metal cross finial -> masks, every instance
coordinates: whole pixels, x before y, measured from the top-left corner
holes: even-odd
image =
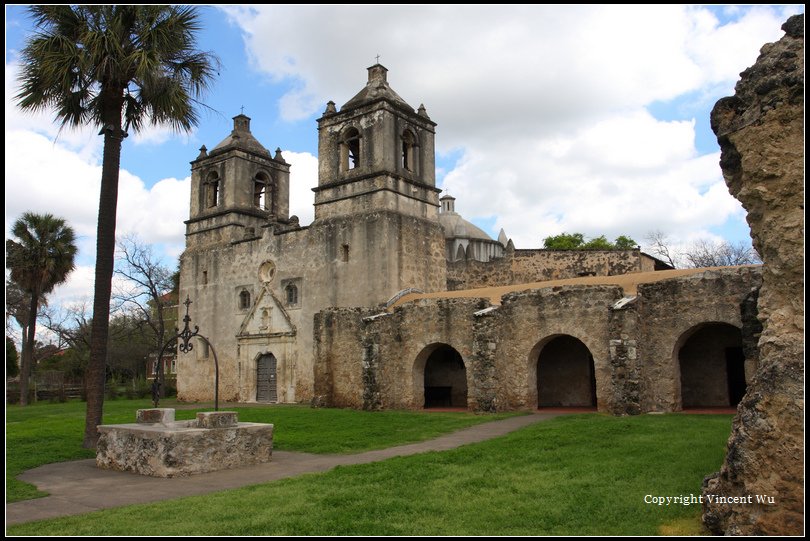
[[[189,315],[189,307],[192,302],[187,294],[186,300],[182,304],[186,305],[186,313],[183,319],[184,327],[181,332],[175,327],[175,335],[164,344],[158,355],[156,364],[154,380],[152,386],[152,394],[154,406],[157,409],[161,394],[161,387],[163,379],[163,361],[164,353],[170,345],[177,343],[177,349],[184,353],[190,353],[193,349],[192,338],[197,337],[205,343],[213,356],[215,365],[215,391],[214,395],[215,407],[215,411],[218,411],[219,368],[217,355],[213,346],[205,336],[199,334],[199,327],[195,325],[193,332],[190,328],[191,319]]]
[[[379,64],[379,60],[380,56],[378,53],[376,56],[376,63]]]
[[[244,106],[241,106],[241,114],[244,114]]]
[[[186,307],[186,313],[183,319],[184,327],[176,336],[183,341],[178,346],[179,350],[185,353],[187,353],[193,349],[193,344],[189,343],[192,338],[197,335],[199,330],[198,326],[194,326],[194,331],[192,332],[189,326],[191,319],[189,315],[189,307],[192,302],[187,295],[187,299],[183,303]]]

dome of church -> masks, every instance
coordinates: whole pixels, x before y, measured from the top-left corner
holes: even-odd
[[[250,118],[242,114],[233,117],[234,127],[231,133],[210,151],[208,155],[212,155],[234,149],[243,150],[268,157],[272,157],[271,153],[254,137],[250,130]]]
[[[469,259],[486,262],[494,258],[502,257],[505,246],[502,241],[493,239],[483,230],[465,219],[455,211],[454,206],[455,198],[449,195],[445,195],[440,199],[441,209],[438,215],[438,220],[443,230],[446,246],[446,257],[448,261],[468,260]]]
[[[466,220],[459,214],[455,212],[440,212],[438,216],[440,225],[443,227],[444,233],[446,239],[459,238],[465,238],[479,240],[493,241],[493,239],[484,231],[472,223]]]

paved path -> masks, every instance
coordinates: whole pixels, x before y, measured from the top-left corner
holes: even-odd
[[[131,473],[97,469],[94,459],[48,464],[25,472],[17,477],[51,494],[43,498],[6,504],[6,525],[91,512],[103,509],[208,493],[262,483],[307,473],[327,471],[337,466],[370,463],[398,456],[405,456],[431,451],[442,451],[504,435],[534,423],[555,417],[561,414],[548,412],[516,417],[476,425],[427,441],[349,455],[320,455],[280,451],[274,451],[270,463],[170,479],[149,477]]]

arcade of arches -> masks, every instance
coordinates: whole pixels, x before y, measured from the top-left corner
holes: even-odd
[[[756,316],[740,310],[761,276],[755,266],[697,272],[660,281],[638,284],[630,296],[621,286],[563,286],[505,292],[497,305],[490,298],[423,296],[384,312],[379,308],[331,308],[316,314],[316,393],[323,404],[364,409],[463,407],[478,411],[534,410],[538,408],[593,408],[612,414],[678,411],[684,408],[730,408],[739,402],[746,389],[746,375],[753,375],[755,358],[743,360],[743,346],[756,341],[742,332]]]

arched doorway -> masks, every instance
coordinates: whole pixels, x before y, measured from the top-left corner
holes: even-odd
[[[587,346],[581,340],[569,335],[558,335],[547,342],[541,347],[537,360],[537,387],[538,407],[582,407],[593,408],[597,406],[595,375],[593,358]]]
[[[278,401],[277,384],[277,361],[275,357],[271,352],[260,356],[257,360],[257,381],[256,390],[257,388],[256,398],[257,402],[270,402],[274,403]]]
[[[733,407],[738,405],[746,391],[745,362],[742,347],[742,337],[740,329],[732,325],[724,323],[707,323],[693,328],[686,332],[679,341],[680,346],[677,350],[677,357],[680,370],[682,408],[711,407]]]
[[[419,357],[425,358],[423,378],[424,388],[424,408],[452,407],[467,408],[467,386],[466,369],[462,357],[456,349],[446,344],[434,344],[423,350]]]

